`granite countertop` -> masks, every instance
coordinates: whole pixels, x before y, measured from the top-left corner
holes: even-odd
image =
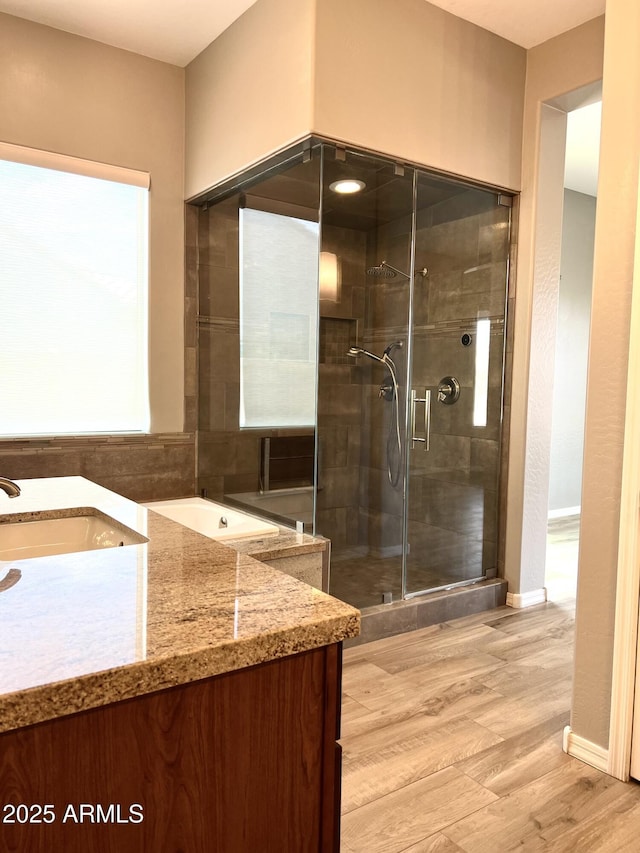
[[[251,556],[259,560],[270,560],[285,557],[299,556],[304,554],[322,552],[328,547],[328,541],[322,537],[297,532],[289,528],[278,525],[279,532],[251,538],[232,539],[224,540],[227,544],[240,554]]]
[[[360,613],[350,606],[255,560],[248,552],[252,547],[247,542],[237,550],[239,539],[231,547],[201,535],[79,476],[18,481],[23,495],[11,500],[0,491],[0,516],[92,506],[149,539],[148,543],[0,563],[0,731],[5,731],[242,668],[356,636],[359,631]],[[296,554],[321,549],[323,543],[293,532],[283,534],[277,549],[275,539],[252,546],[254,554],[281,553],[286,545]],[[11,583],[2,583],[11,573]]]

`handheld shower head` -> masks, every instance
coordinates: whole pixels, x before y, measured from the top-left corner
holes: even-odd
[[[380,357],[361,347],[357,346],[351,346],[346,354],[355,358],[359,357],[360,355],[364,355],[370,358],[379,362],[383,362],[383,358]]]
[[[401,478],[403,455],[400,430],[399,388],[396,365],[390,354],[394,349],[403,347],[403,341],[394,341],[385,348],[381,357],[357,345],[352,345],[346,353],[350,356],[356,358],[362,355],[381,363],[388,372],[390,381],[386,379],[380,387],[378,395],[379,397],[392,403],[392,411],[387,439],[387,472],[390,484],[394,488],[398,488]]]
[[[388,356],[396,349],[402,349],[404,345],[402,341],[398,340],[391,343],[384,349],[383,354]]]

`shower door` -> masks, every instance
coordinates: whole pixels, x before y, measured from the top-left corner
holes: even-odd
[[[428,277],[415,276],[412,295],[411,354],[408,413],[404,588],[405,597],[496,575],[498,487],[502,406],[505,307],[508,265],[510,210],[504,197],[488,191],[453,185],[422,174],[418,175],[415,267],[428,267]]]
[[[330,593],[362,608],[402,598],[405,473],[404,464],[408,326],[411,285],[411,252],[414,198],[414,170],[383,159],[325,145],[323,159],[317,417],[318,464],[314,531],[331,539]],[[338,187],[346,178],[359,186],[358,191],[343,195]],[[324,283],[324,261],[335,274]]]

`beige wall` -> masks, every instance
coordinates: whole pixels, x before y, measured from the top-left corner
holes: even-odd
[[[516,299],[508,481],[508,510],[506,532],[505,573],[511,593],[525,594],[544,587],[544,562],[548,500],[548,470],[550,446],[554,340],[562,202],[562,165],[564,158],[563,126],[566,120],[560,103],[564,94],[596,84],[602,76],[604,20],[600,17],[528,51],[523,130],[522,185],[516,283]],[[548,204],[553,204],[555,228],[536,232],[536,226],[545,224],[551,216]],[[532,328],[536,335],[532,354]],[[566,103],[564,110],[578,105]],[[542,155],[542,145],[550,146]],[[553,102],[557,107],[543,106]]]
[[[540,427],[540,406],[552,405],[544,389],[546,364],[530,353],[544,347],[535,325],[544,315],[545,289],[553,276],[557,254],[552,239],[539,227],[548,211],[541,209],[548,187],[545,176],[549,152],[557,151],[556,143],[544,150],[549,104],[558,111],[557,120],[562,122],[562,111],[579,106],[567,93],[582,90],[578,97],[588,98],[598,80],[603,78],[603,112],[595,244],[594,277],[588,377],[574,693],[571,725],[574,733],[598,745],[607,747],[610,712],[617,553],[620,517],[620,493],[631,291],[635,237],[640,136],[640,117],[635,106],[640,98],[640,8],[631,0],[607,0],[606,19],[599,18],[528,51],[524,122],[520,241],[518,261],[509,481],[509,513],[507,529],[506,575],[512,591],[524,593],[539,588],[544,582],[544,540],[546,531],[547,479],[543,473],[545,448],[539,449],[537,442],[545,442],[545,423]],[[538,407],[533,420],[532,400]]]
[[[622,459],[624,435],[630,316],[638,199],[638,164],[640,148],[640,7],[635,0],[607,0],[604,59],[602,131],[596,219],[593,293],[585,435],[575,672],[571,727],[575,733],[599,745],[608,746],[615,604],[616,568],[618,553]]]
[[[186,68],[186,195],[190,198],[311,131],[445,171],[503,187],[519,189],[522,112],[526,52],[522,48],[420,0],[298,0],[293,16],[290,0],[260,0]]]
[[[519,562],[508,558],[505,563],[505,575],[510,583],[510,591],[522,594],[532,594],[542,601],[544,596],[553,409],[553,389],[560,273],[564,174],[567,120],[566,113],[547,104],[542,104],[539,116],[539,166],[536,178],[534,229],[536,238],[533,262],[533,286],[527,300],[529,328],[528,378],[525,431],[518,436],[525,446],[523,504],[518,522],[521,526],[522,536]],[[526,340],[519,338],[516,331],[515,340],[514,367]],[[517,279],[516,314],[521,307],[522,292]],[[522,387],[516,381],[512,385],[513,401],[517,400]],[[514,505],[510,502],[508,508],[508,522],[513,521]],[[518,570],[520,578],[514,582],[514,575]]]
[[[259,0],[186,67],[186,197],[190,198],[308,133],[311,129],[313,64],[313,32],[315,24],[315,0]]]
[[[184,279],[183,270],[184,248],[183,172],[184,153],[184,71],[176,67],[0,13],[0,140],[151,172],[150,225],[150,385],[153,432],[173,432],[183,430],[184,390]]]
[[[317,0],[316,65],[313,128],[317,133],[501,187],[518,189],[520,184],[522,117],[526,50],[421,0]]]

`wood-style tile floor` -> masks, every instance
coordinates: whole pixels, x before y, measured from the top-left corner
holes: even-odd
[[[342,853],[505,853],[512,850],[563,853],[640,851],[640,784],[620,782],[561,752],[562,732],[570,717],[575,574],[575,540],[561,532],[557,539],[565,549],[564,558],[550,561],[552,602],[518,612],[506,607],[345,650],[342,741],[343,748]]]

